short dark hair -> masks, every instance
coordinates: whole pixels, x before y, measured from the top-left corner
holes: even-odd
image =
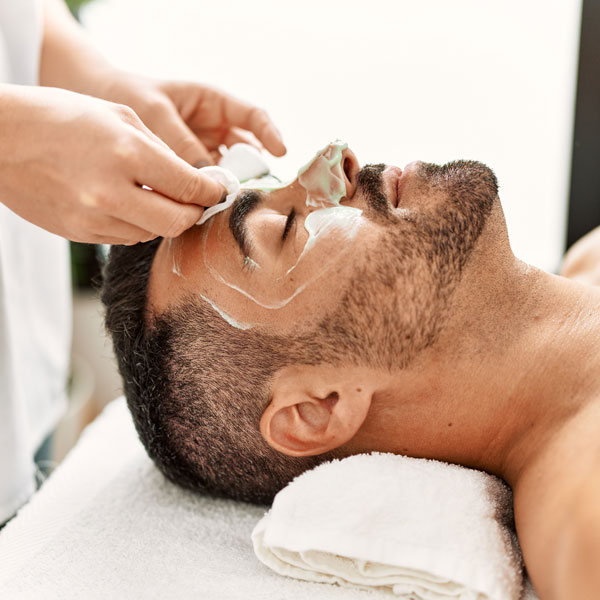
[[[186,488],[255,503],[271,503],[275,494],[297,475],[333,456],[329,454],[305,458],[290,457],[273,450],[263,439],[259,429],[260,416],[270,400],[270,382],[277,369],[295,362],[317,364],[325,358],[307,338],[292,340],[286,337],[260,334],[252,330],[239,330],[226,323],[209,305],[194,297],[187,297],[176,307],[161,315],[151,314],[148,304],[148,285],[152,263],[161,238],[148,242],[129,246],[113,246],[103,273],[102,300],[106,309],[106,327],[112,338],[126,397],[138,434],[150,457],[168,479]]]

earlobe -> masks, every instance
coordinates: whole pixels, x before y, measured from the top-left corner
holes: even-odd
[[[344,373],[344,369],[333,369],[329,367],[302,366],[286,368],[280,372],[274,381],[271,401],[262,415],[260,426],[263,437],[272,448],[291,456],[309,456],[321,454],[333,450],[350,440],[360,428],[366,417],[371,401],[373,390],[367,385],[353,381],[350,373]]]

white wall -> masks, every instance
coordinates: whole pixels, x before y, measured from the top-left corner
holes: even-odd
[[[214,84],[267,109],[283,133],[289,149],[288,156],[273,163],[273,172],[287,178],[328,140],[339,137],[348,141],[361,162],[385,162],[402,166],[415,159],[443,162],[460,157],[486,161],[498,175],[513,248],[519,257],[545,269],[556,270],[564,246],[580,12],[580,1],[548,0],[412,0],[306,0],[299,2],[264,0],[98,0],[83,12],[84,22],[106,54],[125,68],[154,75],[194,79]]]

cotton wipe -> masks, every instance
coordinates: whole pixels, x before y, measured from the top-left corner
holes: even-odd
[[[229,208],[235,200],[241,188],[240,182],[268,174],[270,170],[265,160],[255,148],[247,144],[239,143],[228,148],[222,145],[219,149],[222,155],[218,166],[211,166],[200,168],[201,172],[224,186],[228,192],[224,201],[205,210],[197,225],[201,225],[214,215]]]
[[[216,205],[210,207],[205,210],[197,225],[201,225],[214,215],[230,207],[235,200],[240,190],[240,183],[236,176],[230,171],[219,166],[208,166],[200,169],[200,172],[221,184],[226,188],[227,194],[225,200]]]
[[[223,145],[219,147],[222,157],[219,161],[219,166],[229,170],[242,182],[268,174],[270,170],[268,165],[264,158],[257,149],[248,144],[242,143],[237,143],[228,148]]]

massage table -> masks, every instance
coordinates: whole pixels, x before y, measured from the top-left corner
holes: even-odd
[[[169,482],[155,467],[139,441],[123,397],[108,404],[103,412],[84,432],[74,448],[31,500],[0,533],[0,598],[73,599],[139,598],[224,600],[245,599],[378,600],[394,597],[383,591],[366,591],[329,584],[305,582],[281,576],[271,571],[257,560],[253,552],[250,534],[268,507],[208,497],[182,489]],[[529,588],[522,598],[532,600],[536,597]]]

